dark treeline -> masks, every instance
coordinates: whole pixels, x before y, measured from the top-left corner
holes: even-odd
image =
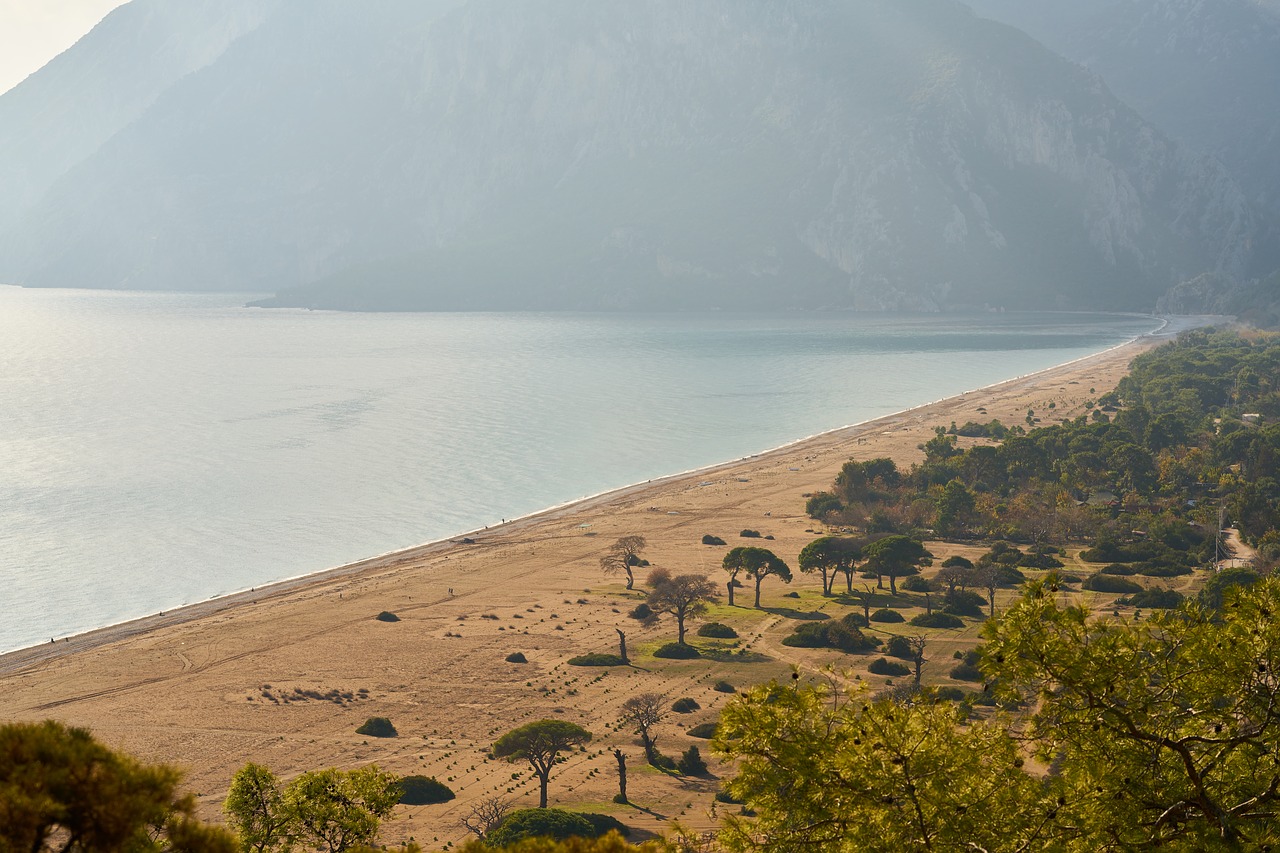
[[[923,446],[925,460],[904,472],[888,459],[847,462],[829,492],[812,495],[806,507],[811,515],[829,523],[858,526],[868,533],[906,533],[922,537],[1003,539],[1032,545],[1094,543],[1086,558],[1104,562],[1147,562],[1150,568],[1202,565],[1213,557],[1214,537],[1220,507],[1268,565],[1280,558],[1280,487],[1276,472],[1280,440],[1280,340],[1273,336],[1243,337],[1234,333],[1195,331],[1137,358],[1118,388],[1091,401],[1088,414],[1060,423],[1027,429],[993,422],[941,428]],[[978,436],[981,443],[960,447],[960,436]],[[1034,425],[1037,413],[1028,411],[1026,420]]]

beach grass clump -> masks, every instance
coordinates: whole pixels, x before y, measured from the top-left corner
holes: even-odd
[[[590,667],[603,667],[622,666],[627,664],[620,656],[614,654],[593,652],[573,657],[567,661],[568,665]]]
[[[399,734],[389,718],[383,717],[370,717],[361,726],[356,729],[357,734],[381,738],[388,738],[395,737]]]
[[[403,776],[398,783],[402,792],[398,803],[408,805],[427,805],[443,803],[455,799],[456,795],[450,787],[436,778],[419,775]]]

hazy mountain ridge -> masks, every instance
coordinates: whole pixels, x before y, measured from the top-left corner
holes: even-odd
[[[857,307],[937,310],[957,306],[1148,308],[1170,284],[1208,272],[1233,280],[1248,270],[1256,226],[1240,189],[1218,164],[1186,154],[1113,98],[1099,80],[1015,32],[942,0],[903,3],[659,2],[386,2],[365,8],[346,1],[260,3],[261,21],[207,66],[175,81],[163,97],[53,187],[18,226],[0,234],[0,278],[41,285],[270,290],[302,285],[271,303],[366,309],[463,308]]]

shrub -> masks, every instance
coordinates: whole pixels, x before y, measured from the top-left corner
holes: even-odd
[[[677,762],[669,756],[655,752],[650,761],[651,765],[659,769],[673,772],[677,772]]]
[[[1100,570],[1103,574],[1115,576],[1131,576],[1137,573],[1136,567],[1121,563],[1113,563]]]
[[[963,700],[967,692],[957,687],[949,686],[933,687],[932,694],[932,698],[936,701],[947,701],[958,702]]]
[[[949,674],[952,679],[964,681],[983,682],[983,675],[976,665],[966,663],[962,663],[957,665],[950,670]]]
[[[707,773],[707,766],[696,745],[691,745],[682,755],[677,764],[677,768],[682,775],[691,776],[701,776]]]
[[[930,582],[922,576],[918,575],[912,575],[903,579],[898,588],[908,591],[917,592],[930,592],[933,588]]]
[[[1188,566],[1176,564],[1158,562],[1154,561],[1140,564],[1138,568],[1138,574],[1147,577],[1158,577],[1163,578],[1187,575],[1192,573],[1192,569]]]
[[[632,829],[611,815],[586,812],[574,812],[592,825],[596,837],[601,837],[613,831],[624,837],[629,837],[632,833]]]
[[[736,693],[736,689],[730,682],[723,680],[719,680],[713,685],[713,689],[717,692],[733,694]]]
[[[841,623],[850,628],[864,628],[869,627],[868,619],[863,614],[855,612],[851,612],[840,618]]]
[[[723,546],[727,544],[725,540],[717,536],[706,534],[701,539],[702,544],[713,546]]]
[[[697,636],[706,638],[729,639],[738,638],[739,634],[731,627],[722,623],[714,622],[701,625],[696,633]]]
[[[369,717],[356,731],[357,734],[382,738],[396,737],[398,733],[391,721],[385,717]]]
[[[743,801],[735,797],[729,792],[724,790],[720,790],[715,794],[714,798],[717,802],[731,804],[741,805]]]
[[[528,663],[526,656],[521,652],[514,652],[505,657],[505,661],[513,663]]]
[[[982,608],[988,603],[986,598],[975,592],[968,590],[962,590],[958,589],[944,597],[944,605],[946,612],[973,617],[981,617],[983,613]]]
[[[568,660],[568,665],[581,666],[596,666],[600,667],[619,666],[625,665],[625,663],[619,655],[604,653],[587,653],[587,654],[576,656]]]
[[[790,591],[786,593],[782,596],[795,599],[799,599],[801,597],[799,592],[795,591]]]
[[[684,697],[675,701],[672,706],[673,711],[679,713],[691,713],[697,710],[701,707],[697,701],[688,697]]]
[[[653,652],[653,656],[658,658],[673,659],[695,659],[701,656],[697,649],[692,646],[676,642],[671,642],[663,645]]]
[[[885,648],[885,652],[890,656],[909,660],[915,657],[914,652],[911,650],[910,643],[906,637],[899,635],[894,635],[889,640]]]
[[[686,734],[692,737],[702,739],[709,739],[714,736],[717,728],[717,723],[713,722],[707,722],[692,727],[686,730]]]
[[[642,621],[646,621],[654,618],[655,614],[647,603],[642,602],[630,611],[628,617]]]
[[[868,666],[868,670],[872,673],[880,675],[891,676],[902,676],[907,675],[912,671],[909,667],[903,664],[888,660],[884,657],[880,657],[875,660]]]
[[[380,621],[390,623],[401,621],[397,615],[388,611],[382,611],[374,618]]]
[[[595,837],[595,830],[592,824],[580,814],[554,808],[530,808],[513,811],[493,830],[484,839],[488,846],[499,847],[513,844],[526,838],[543,837],[560,840],[576,836],[586,838]]]
[[[761,538],[761,534],[758,531],[750,529],[742,529],[739,534],[741,538]]]
[[[910,620],[910,624],[917,627],[936,628],[959,628],[964,626],[964,621],[959,616],[946,612],[934,611],[936,612],[918,614]]]
[[[402,793],[398,803],[409,805],[426,805],[447,802],[455,798],[455,793],[446,785],[434,777],[429,777],[418,775],[411,775],[400,779],[399,783]]]
[[[1157,588],[1152,588],[1141,591],[1117,600],[1118,604],[1157,609],[1170,609],[1178,607],[1186,598],[1176,590]]]
[[[659,585],[670,581],[672,577],[670,570],[663,567],[656,567],[649,572],[646,579],[646,585],[655,589]]]
[[[857,628],[849,628],[840,621],[833,622],[810,622],[798,626],[793,634],[783,639],[781,644],[793,647],[810,648],[833,648],[848,652],[857,652],[868,651],[878,646],[878,641],[865,635]]]
[[[874,622],[887,623],[900,623],[905,621],[905,617],[900,613],[894,610],[887,608],[881,608],[871,613],[870,620]]]
[[[1134,593],[1139,592],[1144,588],[1140,585],[1124,578],[1101,574],[1095,574],[1085,579],[1082,584],[1082,589],[1101,592],[1116,593]]]
[[[825,492],[818,492],[811,495],[808,499],[805,506],[806,514],[815,519],[822,519],[832,512],[838,512],[843,508],[841,502],[835,495]]]

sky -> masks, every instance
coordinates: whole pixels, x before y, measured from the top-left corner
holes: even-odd
[[[7,91],[73,44],[96,24],[112,9],[123,4],[126,0],[0,0],[0,93]]]

